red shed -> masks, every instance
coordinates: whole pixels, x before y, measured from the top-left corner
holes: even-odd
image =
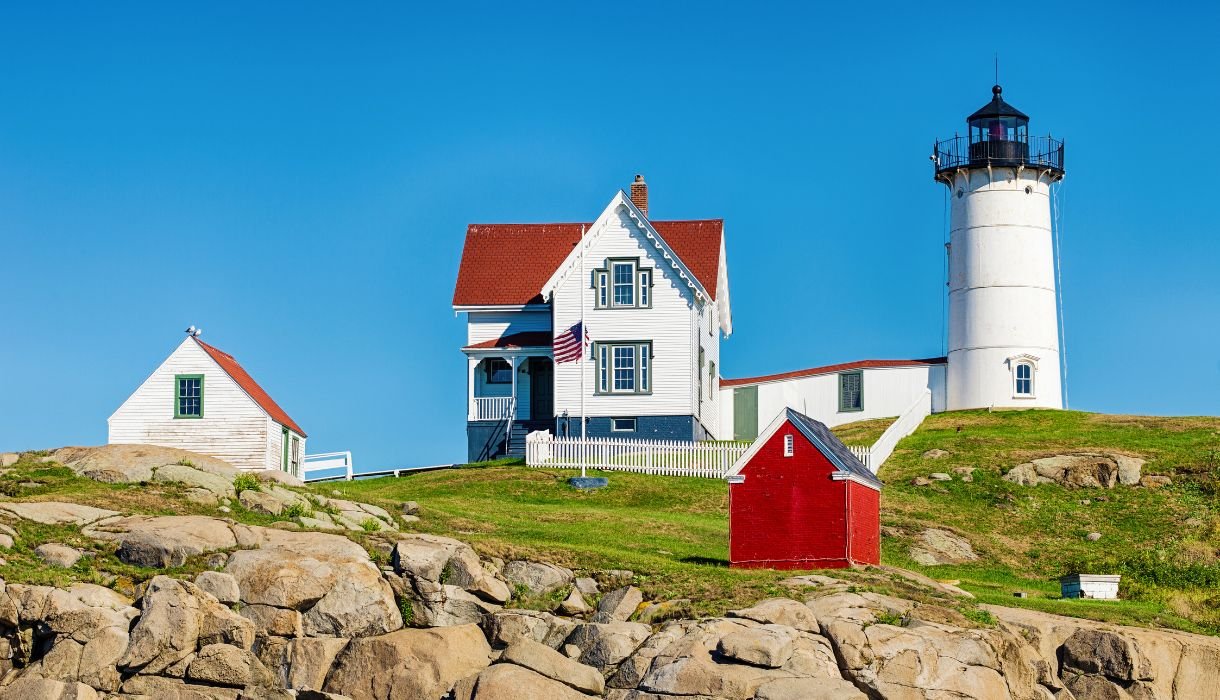
[[[879,499],[882,482],[822,423],[791,409],[784,409],[728,472],[730,503],[730,559],[731,567],[789,569],[843,568],[856,564],[880,563]]]

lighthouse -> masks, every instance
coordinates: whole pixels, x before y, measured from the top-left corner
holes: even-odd
[[[1003,99],[1001,86],[995,85],[992,100],[967,118],[968,134],[936,142],[932,156],[936,180],[948,188],[951,203],[948,254],[948,330],[945,408],[952,410],[979,408],[1063,408],[1056,281],[1056,254],[1052,229],[1053,188],[1064,177],[1062,140],[1028,136],[1029,118]]]

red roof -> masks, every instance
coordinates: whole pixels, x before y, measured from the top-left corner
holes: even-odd
[[[510,334],[499,338],[468,345],[462,350],[489,349],[529,348],[538,347],[551,347],[553,342],[552,334],[548,331],[530,331]]]
[[[734,379],[720,379],[720,387],[728,387],[755,384],[790,379],[814,376],[858,369],[937,365],[946,363],[946,357],[908,360],[864,360],[760,376]]]
[[[196,341],[229,376],[257,403],[278,423],[306,438],[306,434],[247,372],[238,363],[234,357],[200,340],[196,337]]]
[[[542,302],[541,288],[575,247],[583,229],[592,224],[570,223],[545,224],[471,224],[468,228],[453,299],[454,306],[519,305]],[[716,297],[723,224],[723,219],[685,221],[653,221],[649,222],[669,245],[712,298]]]

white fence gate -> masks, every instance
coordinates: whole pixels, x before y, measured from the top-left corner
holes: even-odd
[[[722,478],[751,445],[747,442],[693,442],[670,440],[650,440],[603,438],[555,437],[545,431],[535,431],[526,437],[526,464],[532,467],[580,468],[583,454],[585,466],[593,469],[624,471],[658,475]]]

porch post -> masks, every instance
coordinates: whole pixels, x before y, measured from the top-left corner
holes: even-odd
[[[508,357],[512,372],[512,393],[511,391],[512,402],[510,414],[510,418],[515,418],[518,413],[517,400],[517,378],[520,356],[514,355]]]
[[[468,355],[468,420],[473,421],[478,419],[475,397],[476,375],[479,359]]]

